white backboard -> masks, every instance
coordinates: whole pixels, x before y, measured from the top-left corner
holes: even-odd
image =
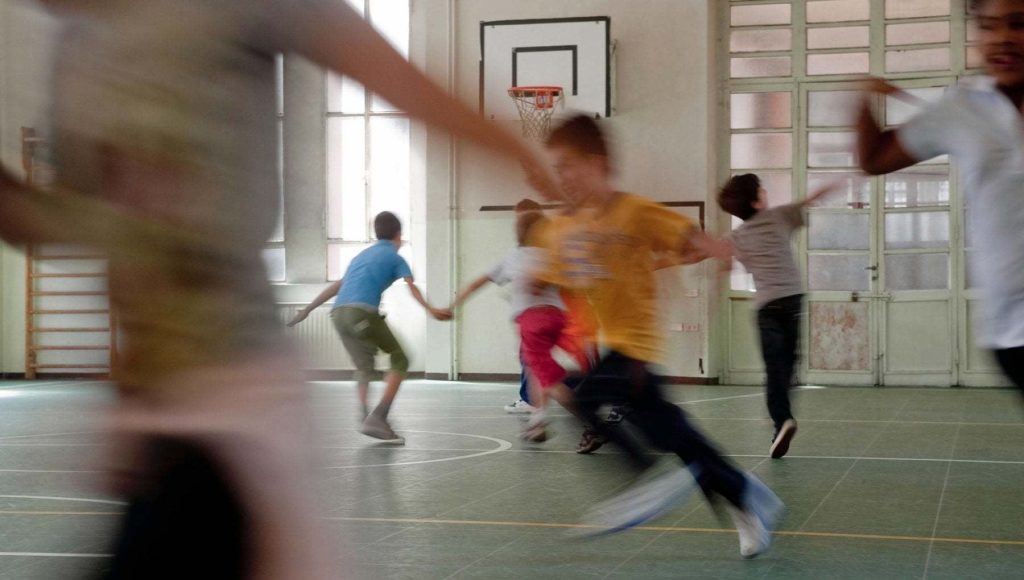
[[[481,22],[481,110],[487,118],[497,120],[519,120],[519,115],[507,91],[511,86],[562,86],[565,94],[564,109],[602,117],[611,115],[610,40],[610,19],[605,16],[555,19],[518,20]]]

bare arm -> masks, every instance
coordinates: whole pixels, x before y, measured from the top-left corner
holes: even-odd
[[[405,277],[404,279],[414,299],[437,320],[450,320],[452,317],[450,310],[446,309],[441,309],[435,308],[428,303],[417,286],[416,286],[412,277]]]
[[[0,238],[14,244],[24,244],[54,242],[70,243],[87,241],[88,232],[78,230],[103,227],[95,220],[84,214],[82,210],[99,209],[101,202],[93,199],[81,199],[82,206],[76,212],[71,198],[65,198],[68,207],[58,206],[51,195],[33,189],[19,182],[4,169],[0,167]]]
[[[354,78],[400,109],[425,122],[446,129],[454,134],[500,153],[521,159],[533,185],[542,191],[558,190],[553,181],[533,154],[520,139],[501,129],[443,91],[407,61],[357,13],[343,2],[295,14],[303,34],[297,50],[305,56],[333,70]]]
[[[455,299],[449,308],[450,310],[454,310],[458,308],[483,286],[490,282],[490,278],[485,275],[478,278],[458,292]]]
[[[824,185],[813,192],[804,199],[799,202],[800,205],[805,207],[813,204],[823,197],[838,190],[841,185],[841,181],[834,181]]]
[[[299,311],[296,316],[286,325],[290,327],[294,326],[306,318],[311,312],[334,296],[336,296],[342,285],[343,280],[339,280],[329,285],[308,305]]]
[[[895,130],[884,130],[880,127],[873,114],[868,96],[873,93],[886,94],[900,94],[902,91],[880,79],[872,79],[867,86],[867,91],[862,99],[856,127],[857,131],[859,162],[862,170],[871,175],[880,175],[890,173],[913,165],[918,162],[899,143]]]

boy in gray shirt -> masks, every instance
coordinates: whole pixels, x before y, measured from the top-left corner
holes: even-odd
[[[778,459],[785,455],[797,430],[797,424],[792,414],[789,393],[794,380],[804,290],[792,249],[792,236],[797,229],[805,225],[805,207],[832,190],[834,186],[827,186],[799,202],[772,208],[767,208],[766,193],[756,175],[746,174],[732,177],[719,192],[718,201],[721,209],[745,221],[729,235],[733,254],[753,276],[756,289],[755,304],[758,309],[758,323],[762,352],[766,370],[766,387],[767,405],[775,430],[770,449],[771,458]]]

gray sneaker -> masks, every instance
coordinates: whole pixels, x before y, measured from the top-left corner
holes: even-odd
[[[379,440],[386,443],[390,443],[403,446],[405,442],[404,438],[396,434],[385,420],[371,414],[364,421],[360,429],[360,433]]]

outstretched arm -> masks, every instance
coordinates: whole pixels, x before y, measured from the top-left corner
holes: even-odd
[[[436,319],[442,321],[449,320],[453,317],[449,309],[441,309],[435,308],[428,303],[417,286],[416,286],[412,277],[405,277],[404,279],[414,299]]]
[[[299,311],[296,315],[286,326],[292,327],[305,319],[311,312],[331,298],[336,296],[342,285],[343,280],[339,280],[329,285],[308,305]]]
[[[355,79],[400,109],[425,122],[446,129],[454,134],[500,153],[520,159],[526,168],[531,184],[543,192],[558,191],[552,179],[523,141],[488,121],[438,87],[404,58],[356,12],[344,3],[339,2],[304,10],[301,15],[291,15],[299,20],[296,24],[297,50],[304,56],[326,67]]]
[[[860,168],[868,174],[877,175],[891,173],[915,164],[917,160],[908,153],[899,142],[895,130],[884,130],[875,119],[869,98],[871,94],[898,95],[906,95],[906,99],[911,97],[896,87],[880,79],[872,78],[865,87],[866,91],[862,99],[856,127]]]
[[[449,309],[454,311],[485,285],[491,281],[487,274],[478,278],[459,291]]]

